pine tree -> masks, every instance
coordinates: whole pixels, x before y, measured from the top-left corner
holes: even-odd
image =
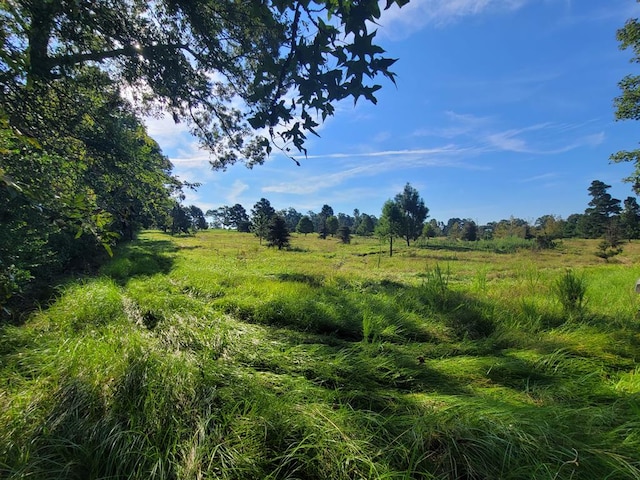
[[[586,235],[592,238],[596,238],[604,235],[611,222],[611,219],[619,214],[621,210],[620,204],[620,200],[614,198],[606,191],[611,187],[598,180],[594,180],[588,190],[593,199],[588,204],[590,207],[585,210],[584,227]]]
[[[276,214],[269,222],[266,235],[267,245],[268,247],[277,246],[279,251],[284,247],[288,247],[290,244],[289,239],[291,238],[284,218]]]

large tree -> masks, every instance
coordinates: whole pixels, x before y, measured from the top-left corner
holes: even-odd
[[[584,233],[589,237],[595,238],[603,236],[616,216],[620,214],[621,210],[620,200],[612,197],[607,191],[611,186],[599,180],[593,180],[588,190],[592,200],[588,203],[589,207],[585,210],[584,217]]]
[[[282,217],[286,221],[287,227],[290,232],[295,231],[298,224],[300,220],[303,216],[303,214],[299,212],[293,207],[289,207],[289,208],[278,211],[277,214]]]
[[[370,236],[374,232],[376,224],[375,217],[369,215],[365,213],[362,213],[359,219],[358,226],[355,233],[362,236]]]
[[[321,209],[321,212],[317,215],[317,219],[318,223],[317,226],[318,232],[321,238],[325,238],[329,234],[327,220],[328,222],[329,217],[333,216],[334,214],[333,208],[327,204],[324,204]]]
[[[305,215],[301,217],[296,227],[296,231],[305,235],[305,237],[308,233],[312,233],[314,231],[314,227],[313,223],[309,217]]]
[[[214,222],[228,228],[233,228],[241,232],[249,232],[250,222],[249,217],[244,207],[240,204],[236,204],[232,206],[223,206],[217,209],[212,209],[207,211],[205,215],[214,218]]]
[[[429,210],[425,205],[424,200],[420,197],[419,192],[407,182],[402,192],[396,195],[395,200],[402,213],[404,218],[404,222],[402,235],[409,246],[411,240],[415,240],[420,237],[424,223],[428,215]]]
[[[620,215],[620,226],[623,234],[629,241],[640,237],[640,206],[638,203],[636,198],[629,196],[624,201],[624,207]]]
[[[615,114],[617,120],[640,120],[640,75],[631,74],[626,76],[618,83],[621,90],[621,95],[615,99],[615,105],[616,109]],[[631,60],[634,63],[640,63],[640,21],[636,18],[632,18],[627,21],[624,27],[617,31],[617,38],[620,43],[620,49],[631,49],[633,53]],[[631,183],[636,194],[640,194],[640,149],[619,151],[610,157],[613,162],[635,162],[635,171],[628,177],[624,180]]]
[[[346,98],[376,100],[374,93],[381,87],[372,81],[380,74],[394,82],[394,74],[389,70],[395,61],[384,56],[384,50],[375,44],[376,22],[382,14],[378,0],[313,0],[288,0],[231,2],[220,0],[159,0],[151,2],[136,0],[9,0],[0,2],[0,86],[7,101],[4,106],[21,99],[24,88],[73,76],[84,66],[95,65],[122,84],[144,107],[169,113],[177,121],[186,121],[205,147],[211,150],[214,166],[224,167],[240,160],[251,166],[262,162],[275,145],[288,152],[291,147],[303,152],[306,134],[315,132],[319,121],[334,113],[334,103]],[[404,5],[408,0],[387,0],[385,8]]]
[[[171,212],[177,200],[170,195],[179,193],[180,183],[171,176],[171,164],[148,134],[133,110],[120,97],[118,89],[102,72],[87,67],[72,78],[62,78],[49,84],[24,88],[24,97],[30,101],[12,103],[10,99],[16,97],[10,92],[0,98],[0,282],[7,277],[11,285],[6,288],[1,285],[0,305],[11,296],[29,287],[34,295],[46,294],[46,285],[55,273],[89,266],[102,257],[95,247],[101,244],[108,252],[115,239],[131,239],[137,230],[154,226],[166,229],[172,225]]]

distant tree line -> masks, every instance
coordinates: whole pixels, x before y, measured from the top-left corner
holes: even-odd
[[[321,238],[336,237],[347,240],[352,235],[370,236],[374,234],[378,220],[376,216],[362,213],[356,208],[351,215],[343,213],[334,214],[333,208],[325,203],[319,212],[309,211],[304,214],[291,207],[286,209],[276,211],[267,199],[261,198],[249,212],[240,204],[208,210],[204,215],[211,220],[209,224],[212,228],[232,229],[241,232],[253,232],[259,237],[260,242],[265,238],[269,223],[276,216],[283,220],[288,232],[296,232],[306,235],[312,233],[318,234]]]
[[[281,218],[288,233],[317,234],[320,238],[335,237],[346,243],[350,241],[352,235],[365,236],[376,235],[389,241],[389,251],[392,256],[394,238],[402,239],[409,246],[413,240],[445,237],[456,241],[469,242],[514,237],[534,240],[539,248],[553,248],[558,240],[564,238],[602,238],[605,244],[603,258],[617,249],[621,239],[631,240],[640,238],[640,206],[635,197],[629,196],[622,202],[607,193],[610,186],[599,180],[594,180],[588,188],[591,199],[584,212],[569,215],[566,219],[554,214],[543,215],[532,222],[516,217],[480,224],[469,218],[451,218],[444,222],[428,218],[429,209],[417,190],[408,183],[401,192],[384,204],[380,217],[360,212],[356,207],[352,214],[336,213],[330,205],[324,204],[319,212],[309,211],[304,215],[292,207],[276,211],[267,199],[262,198],[254,205],[249,215],[242,205],[225,206],[205,212],[213,228],[234,229],[241,232],[254,232],[261,242],[267,237],[270,221],[275,217]]]

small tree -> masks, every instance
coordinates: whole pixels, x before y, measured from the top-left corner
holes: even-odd
[[[334,236],[337,232],[338,230],[340,225],[337,217],[335,216],[329,216],[326,221],[326,230],[327,234]]]
[[[339,228],[337,233],[339,238],[343,244],[349,244],[351,240],[351,231],[349,227],[345,225],[344,225]]]
[[[360,220],[357,228],[355,234],[365,236],[370,236],[374,232],[375,224],[373,218],[365,213],[360,216]]]
[[[261,198],[254,206],[252,210],[251,228],[254,233],[260,239],[260,244],[262,243],[262,239],[266,237],[271,219],[275,216],[275,210],[267,199]]]
[[[269,222],[266,235],[267,245],[268,247],[276,246],[280,250],[284,247],[288,247],[290,244],[289,240],[290,236],[285,219],[277,214]]]
[[[477,224],[473,220],[467,219],[464,223],[461,235],[461,239],[467,241],[476,241],[478,236],[478,229]]]
[[[618,225],[615,223],[611,223],[606,230],[602,240],[598,245],[598,249],[594,254],[608,262],[610,258],[619,254],[623,251],[621,244],[622,242],[620,237]]]
[[[314,231],[314,227],[313,223],[309,217],[305,215],[299,221],[296,227],[296,231],[299,233],[303,233],[305,236],[309,233],[311,233]]]
[[[405,238],[408,247],[411,240],[415,240],[421,236],[425,220],[428,216],[429,209],[425,205],[424,200],[419,196],[419,192],[408,183],[404,187],[404,191],[395,196],[395,202],[398,206],[403,216],[403,230],[400,234]]]
[[[384,239],[389,239],[390,249],[389,248],[390,258],[393,254],[393,238],[397,236],[402,236],[404,232],[404,218],[401,210],[397,203],[389,199],[384,205],[381,217],[376,228],[377,235]]]

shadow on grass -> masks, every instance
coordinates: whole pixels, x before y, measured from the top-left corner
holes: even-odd
[[[142,239],[120,246],[114,254],[114,258],[101,269],[101,273],[112,278],[121,284],[125,284],[130,278],[138,276],[152,276],[156,274],[166,274],[170,272],[174,263],[174,255],[178,251],[178,247],[172,242],[168,240],[152,240]]]
[[[219,298],[212,301],[214,307],[243,321],[333,336],[344,340],[357,341],[370,338],[394,342],[418,341],[423,342],[435,341],[444,336],[460,339],[464,338],[477,339],[486,337],[493,333],[495,327],[490,316],[492,310],[478,299],[446,288],[431,288],[427,286],[411,286],[388,280],[376,282],[351,283],[345,280],[333,279],[328,281],[316,276],[294,273],[285,273],[266,277],[264,282],[278,282],[268,277],[305,285],[299,292],[289,290],[278,296],[277,284],[268,288],[271,293],[267,296],[232,295]]]

